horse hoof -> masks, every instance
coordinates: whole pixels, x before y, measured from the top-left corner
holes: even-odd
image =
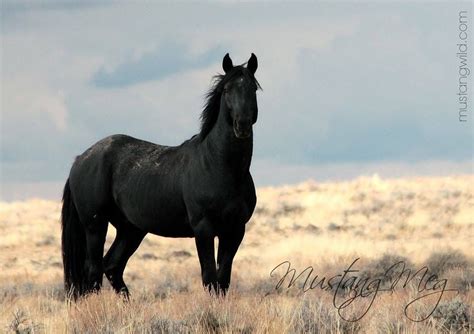
[[[128,289],[125,287],[124,287],[120,289],[118,293],[124,300],[128,302],[130,299],[130,295]]]

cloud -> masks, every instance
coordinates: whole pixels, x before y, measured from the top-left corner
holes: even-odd
[[[10,182],[36,182],[64,180],[73,158],[102,137],[115,133],[124,133],[162,144],[176,145],[198,132],[200,112],[213,75],[222,71],[220,64],[225,53],[229,51],[235,63],[243,63],[253,51],[259,58],[257,77],[264,89],[258,93],[259,120],[255,128],[254,161],[272,161],[266,166],[256,170],[256,181],[270,179],[283,166],[290,166],[303,175],[310,175],[312,171],[331,174],[331,169],[322,166],[368,164],[380,161],[418,165],[424,161],[464,161],[472,156],[472,124],[457,123],[456,99],[450,92],[456,91],[456,61],[452,49],[457,27],[451,15],[458,5],[391,3],[387,4],[309,3],[178,3],[166,6],[161,3],[137,4],[113,1],[113,5],[66,8],[59,1],[40,9],[23,2],[6,18],[2,7],[2,157],[3,180]],[[352,175],[349,167],[340,172]],[[287,182],[295,179],[288,173]]]
[[[1,171],[8,180],[14,180],[32,178],[36,180],[50,177],[49,172],[56,169],[63,143],[60,137],[68,135],[68,109],[64,92],[60,90],[56,90],[42,82],[29,77],[16,76],[10,79],[2,90],[3,98],[1,104],[2,113],[1,128],[1,134],[2,154],[0,160],[2,164]],[[30,168],[36,166],[40,168]]]
[[[359,19],[351,32],[337,35],[323,47],[297,48],[295,78],[283,89],[284,93],[268,95],[268,90],[263,91],[260,108],[261,122],[257,133],[256,156],[267,159],[276,159],[282,163],[323,164],[334,162],[342,163],[386,160],[411,162],[438,159],[466,159],[472,155],[472,129],[457,122],[456,100],[450,93],[456,85],[454,58],[451,53],[450,30],[435,29],[434,21],[449,22],[448,12],[444,7],[430,8],[430,19],[418,16],[416,10],[411,12],[404,6],[375,6],[374,10],[356,14]],[[278,83],[288,83],[286,77]],[[272,141],[260,139],[272,137]],[[265,110],[271,111],[267,118]],[[279,126],[283,120],[285,127]]]
[[[124,87],[147,81],[159,80],[170,76],[174,74],[204,67],[209,65],[221,58],[224,53],[224,48],[217,46],[199,55],[192,55],[187,48],[183,45],[167,42],[169,43],[162,43],[156,50],[144,54],[138,59],[129,60],[120,64],[111,70],[106,70],[103,66],[93,75],[92,82],[95,86],[103,88],[112,87]]]
[[[40,1],[20,0],[3,0],[2,3],[2,13],[5,15],[10,15],[16,13],[36,11],[53,10],[74,10],[100,6],[111,5],[113,1],[84,0],[70,0],[66,1],[62,0],[44,0]]]
[[[43,82],[35,82],[32,78],[16,76],[10,80],[3,90],[4,96],[2,103],[4,108],[2,114],[8,118],[17,118],[18,121],[32,119],[41,119],[45,122],[50,122],[56,131],[65,131],[67,126],[66,121],[68,111],[65,102],[64,92],[60,90],[55,91],[50,87],[46,86]]]

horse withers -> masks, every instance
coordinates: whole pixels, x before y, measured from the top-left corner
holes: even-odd
[[[211,291],[225,294],[230,284],[232,262],[245,233],[245,224],[249,221],[256,204],[255,187],[249,171],[253,148],[253,126],[256,122],[258,113],[256,92],[260,87],[254,75],[258,65],[256,57],[253,53],[246,64],[235,66],[227,53],[223,60],[224,75],[215,76],[215,82],[206,97],[206,103],[201,116],[201,128],[199,133],[178,146],[163,146],[124,135],[113,135],[100,140],[75,159],[64,188],[62,212],[62,250],[65,286],[68,293],[75,298],[101,288],[104,272],[115,291],[128,297],[128,290],[122,277],[128,260],[136,250],[147,233],[168,237],[191,237],[195,239],[201,270],[203,285]],[[109,222],[116,228],[116,238],[104,258],[104,245]],[[214,250],[214,237],[219,239],[216,265]]]

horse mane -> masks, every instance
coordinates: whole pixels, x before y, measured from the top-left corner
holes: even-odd
[[[224,75],[218,74],[214,76],[212,86],[205,96],[206,99],[203,110],[201,114],[201,129],[199,135],[201,142],[209,134],[217,120],[220,108],[220,101],[224,86],[230,81],[239,76],[245,76],[250,78],[256,85],[258,89],[262,88],[252,73],[244,68],[243,65],[236,66],[229,72]]]

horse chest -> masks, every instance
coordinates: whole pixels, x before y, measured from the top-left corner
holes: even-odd
[[[249,220],[254,210],[256,201],[255,194],[248,186],[238,192],[230,192],[228,191],[216,192],[211,200],[207,201],[208,206],[206,211],[210,212],[210,216],[214,218],[216,225],[220,226],[231,227],[244,224]]]
[[[250,201],[240,198],[236,198],[226,202],[222,204],[221,210],[217,214],[220,218],[219,220],[233,225],[238,224],[246,223],[250,217],[253,211],[253,207]]]

